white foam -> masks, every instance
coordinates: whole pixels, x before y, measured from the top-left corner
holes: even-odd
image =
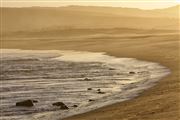
[[[82,104],[77,108],[66,111],[60,111],[46,112],[29,115],[15,116],[17,120],[56,120],[73,115],[82,113],[99,108],[103,106],[108,105],[130,99],[136,96],[141,92],[146,89],[153,86],[157,81],[169,74],[169,70],[165,67],[157,63],[150,62],[138,60],[134,58],[119,58],[112,56],[106,55],[106,53],[99,53],[76,51],[70,51],[48,50],[29,50],[9,49],[1,49],[1,60],[9,60],[23,58],[38,58],[42,59],[47,58],[52,60],[63,61],[76,62],[80,64],[83,63],[88,63],[93,62],[98,63],[102,63],[112,69],[117,73],[119,73],[119,75],[99,77],[99,76],[94,77],[95,81],[94,82],[98,84],[102,82],[109,83],[108,79],[111,77],[114,79],[115,84],[110,85],[104,90],[107,91],[111,90],[112,92],[99,99],[96,98],[100,97],[96,95],[92,96],[96,101],[91,103],[87,103],[82,101]],[[59,85],[61,81],[54,80],[52,81],[46,81],[46,83],[43,81],[38,81],[45,83],[42,85],[47,86]],[[12,81],[5,81],[4,85],[12,86],[12,83],[15,82],[19,85],[25,81],[16,81],[10,80]],[[137,73],[133,75],[129,75],[130,70]],[[13,118],[7,117],[2,117],[6,120],[10,120]],[[76,86],[77,81],[72,84]],[[32,79],[33,80],[29,82],[33,82],[37,80]],[[105,79],[102,81],[97,81],[102,79]],[[80,81],[77,85],[81,85]],[[70,82],[72,80],[69,78]],[[77,89],[81,87],[78,86]],[[89,86],[84,86],[87,87]],[[28,91],[31,92],[33,91]]]

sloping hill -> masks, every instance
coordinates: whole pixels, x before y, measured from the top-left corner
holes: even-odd
[[[70,6],[68,7],[51,8],[45,7],[41,8],[41,7],[18,8],[2,8],[1,10],[2,22],[1,27],[3,28],[3,32],[18,31],[29,31],[47,29],[54,29],[58,28],[62,29],[71,28],[119,28],[124,27],[122,28],[155,29],[177,29],[178,23],[178,16],[176,10],[178,8],[170,8],[162,10],[143,10],[131,8],[123,8],[101,7],[94,7]]]

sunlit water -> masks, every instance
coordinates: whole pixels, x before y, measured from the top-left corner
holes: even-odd
[[[156,63],[142,61],[131,58],[118,58],[111,56],[109,56],[104,53],[81,52],[73,51],[59,51],[55,50],[47,51],[14,50],[6,49],[1,49],[1,77],[0,75],[1,81],[0,93],[1,99],[0,110],[1,114],[0,118],[3,120],[54,120],[81,113],[114,103],[130,99],[138,95],[141,91],[150,87],[158,80],[169,73],[168,69]],[[31,99],[38,100],[34,107],[19,107],[15,106],[16,102],[22,101],[27,99]],[[63,102],[70,108],[67,110],[61,110],[57,107],[51,105],[55,102]],[[99,94],[97,89],[101,89],[104,94]],[[135,74],[131,74],[130,72],[135,72]],[[89,99],[95,100],[89,102]],[[77,105],[78,107],[73,107],[73,105]],[[88,88],[92,88],[92,90],[88,90]]]

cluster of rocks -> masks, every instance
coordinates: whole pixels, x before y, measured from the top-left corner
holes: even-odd
[[[100,94],[105,94],[105,92],[102,92],[101,89],[97,89],[97,93]],[[93,90],[92,88],[87,88],[88,91]]]
[[[105,92],[102,92],[101,89],[97,89],[97,93],[100,94],[105,94]],[[89,102],[96,101],[93,99],[89,99]],[[87,90],[94,90],[91,88],[87,88]]]
[[[34,105],[34,103],[38,103],[38,101],[36,100],[27,99],[29,100],[19,101],[21,102],[16,102],[16,106],[25,107],[33,107]],[[66,110],[70,108],[62,102],[56,102],[51,104],[54,106],[56,106],[60,107],[61,110]],[[78,105],[74,105],[71,107],[78,107]]]
[[[21,102],[16,102],[16,106],[29,107],[35,106],[34,105],[34,103],[38,103],[38,101],[36,100],[27,99],[29,100],[19,101]],[[54,106],[57,106],[61,108],[59,109],[65,110],[69,109],[68,105],[67,107],[63,102],[56,102],[51,104]],[[105,94],[105,92],[102,92],[101,89],[97,89],[97,93],[100,94]],[[83,79],[86,81],[90,81],[93,79],[87,78]],[[129,74],[137,74],[135,72],[131,71],[130,70]],[[89,102],[94,101],[96,100],[93,99],[89,99]],[[93,90],[92,88],[87,88],[88,91]],[[74,105],[71,107],[78,107],[78,105]],[[112,68],[110,68],[110,70],[115,70]]]
[[[105,92],[102,92],[101,89],[97,89],[97,93],[100,94],[105,94]],[[136,74],[136,72],[130,71],[129,74]],[[83,80],[90,81],[92,79],[86,78]],[[89,102],[96,101],[93,99],[89,99]],[[92,88],[87,88],[88,91],[93,90]],[[109,70],[116,70],[113,68],[109,68]]]

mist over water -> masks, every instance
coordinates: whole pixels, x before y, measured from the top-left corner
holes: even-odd
[[[6,120],[34,120],[32,119],[42,120],[57,119],[92,110],[110,104],[130,99],[138,95],[141,91],[150,87],[159,79],[169,74],[169,70],[157,63],[142,61],[132,58],[118,58],[101,53],[84,52],[76,51],[63,51],[53,50],[49,51],[45,50],[44,51],[1,49],[1,68],[0,75],[1,80],[0,95],[1,103],[0,105],[1,119]],[[34,99],[40,101],[34,105],[36,106],[30,108],[22,107],[16,107],[14,103],[29,99]],[[70,108],[67,110],[60,110],[59,108],[51,105],[55,102],[63,102]],[[97,89],[101,89],[104,94],[99,94]],[[78,107],[73,107],[73,105],[77,105]],[[88,90],[89,87],[93,90]],[[95,101],[89,101],[90,99]]]

